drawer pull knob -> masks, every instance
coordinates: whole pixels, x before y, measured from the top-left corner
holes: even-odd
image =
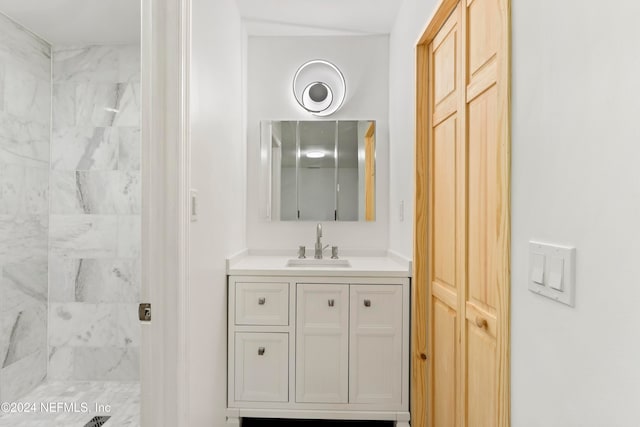
[[[366,307],[370,307],[371,305],[371,300],[367,299],[365,299],[364,302],[364,306]]]
[[[335,303],[334,299],[329,299],[328,302],[328,306],[330,307],[334,307]]]
[[[484,329],[488,327],[488,323],[487,320],[478,316],[475,321],[477,327]]]
[[[261,305],[265,305],[266,301],[266,298],[262,297],[261,296],[258,300],[258,304]]]
[[[265,352],[265,347],[259,347],[258,350],[258,355],[263,356]]]

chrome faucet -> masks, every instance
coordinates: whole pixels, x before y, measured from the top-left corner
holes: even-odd
[[[320,222],[319,224],[318,222],[316,231],[317,237],[317,241],[316,239],[314,258],[317,259],[322,259],[323,257],[323,251],[330,245],[326,245],[324,248],[321,241],[322,235],[322,226]]]

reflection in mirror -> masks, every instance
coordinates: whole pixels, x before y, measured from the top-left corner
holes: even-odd
[[[262,123],[261,157],[263,197],[267,211],[265,216],[275,221],[375,221],[375,121],[274,121]]]

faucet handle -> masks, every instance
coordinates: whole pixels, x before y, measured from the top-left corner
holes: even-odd
[[[306,257],[306,247],[302,245],[300,245],[298,251],[298,259],[305,259]]]
[[[338,259],[338,246],[332,246],[332,252],[331,259]]]

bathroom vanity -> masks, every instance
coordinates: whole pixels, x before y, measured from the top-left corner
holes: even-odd
[[[228,397],[227,424],[238,425],[244,417],[274,418],[373,420],[391,420],[401,427],[409,427],[409,370],[410,262],[386,256],[370,257],[347,257],[343,260],[297,260],[284,256],[255,256],[247,255],[228,261]]]

